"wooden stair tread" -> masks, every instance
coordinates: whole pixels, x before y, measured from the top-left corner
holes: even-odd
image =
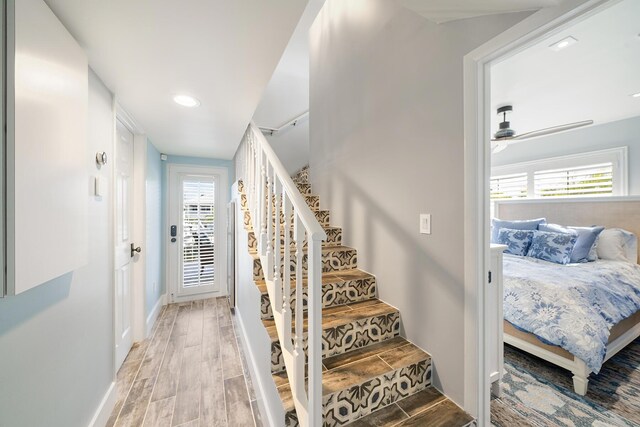
[[[323,395],[328,395],[343,390],[349,389],[364,382],[407,366],[430,359],[430,355],[403,338],[397,337],[369,347],[376,347],[365,353],[359,353],[356,357],[347,358],[348,363],[338,365],[331,369],[323,368]],[[272,375],[286,412],[294,409],[290,386],[285,371]],[[351,353],[358,353],[357,349]],[[401,353],[405,355],[400,357]]]
[[[354,303],[324,308],[322,311],[322,325],[323,329],[333,328],[334,327],[351,323],[362,319],[399,312],[397,309],[377,299],[373,299]],[[272,341],[278,341],[278,337],[274,319],[264,319],[262,321]],[[307,319],[304,320],[304,330],[307,331]]]
[[[344,270],[328,272],[322,272],[322,284],[325,286],[352,280],[361,280],[375,277],[371,274],[359,269],[351,269],[349,270]],[[258,280],[254,282],[262,294],[267,294],[266,282],[263,280]],[[308,281],[305,277],[303,280],[303,287],[308,287]],[[291,283],[295,285],[295,279],[291,279]]]
[[[407,427],[411,426],[434,427],[462,427],[467,425],[474,419],[435,388],[431,386],[417,393],[353,422],[349,426],[358,427],[381,426],[390,427]]]

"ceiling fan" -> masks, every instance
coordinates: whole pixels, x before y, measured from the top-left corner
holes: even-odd
[[[593,124],[594,120],[588,120],[564,124],[556,126],[540,129],[517,135],[515,131],[510,128],[510,121],[507,120],[507,115],[513,111],[513,106],[508,105],[497,108],[497,114],[502,117],[502,121],[499,125],[499,129],[496,133],[491,141],[492,154],[498,153],[504,150],[511,142],[520,141],[537,137],[544,136],[577,128]]]

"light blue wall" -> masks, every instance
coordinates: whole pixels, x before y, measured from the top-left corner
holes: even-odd
[[[228,178],[229,188],[226,190],[231,194],[231,186],[235,178],[235,170],[233,160],[228,160],[205,158],[169,155],[167,160],[162,162],[162,228],[161,232],[162,250],[162,264],[166,264],[166,252],[167,242],[169,238],[169,227],[167,215],[168,207],[168,165],[173,164],[218,167],[223,167],[228,169]],[[162,293],[166,293],[167,285],[166,269],[162,268]]]
[[[640,116],[628,119],[577,129],[572,131],[509,145],[508,149],[492,156],[492,166],[499,166],[560,156],[624,146],[628,146],[629,194],[640,195]]]
[[[33,427],[84,427],[88,425],[114,378],[113,342],[114,338],[113,322],[112,237],[111,186],[107,185],[103,196],[99,198],[87,194],[87,208],[89,219],[89,263],[81,268],[17,296],[0,299],[0,427],[24,426]],[[89,81],[88,139],[86,157],[88,187],[89,177],[100,175],[111,184],[113,161],[98,170],[95,161],[95,152],[106,151],[109,159],[113,159],[113,123],[112,96],[96,75],[90,72]],[[46,181],[41,189],[46,192]]]
[[[162,163],[160,159],[160,154],[151,141],[147,140],[146,168],[146,249],[147,253],[146,260],[146,290],[145,295],[146,315],[148,316],[151,312],[163,293],[162,288],[162,222]]]

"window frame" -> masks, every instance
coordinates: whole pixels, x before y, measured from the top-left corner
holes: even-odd
[[[541,200],[566,199],[577,199],[599,197],[619,197],[628,195],[628,146],[555,157],[491,167],[491,177],[495,177],[523,173],[527,173],[527,198],[505,199],[521,201],[531,199]],[[611,194],[601,195],[546,197],[536,197],[534,174],[537,172],[555,169],[564,169],[594,165],[603,163],[612,163],[612,182],[613,186]],[[496,199],[492,201],[506,201],[502,199]]]

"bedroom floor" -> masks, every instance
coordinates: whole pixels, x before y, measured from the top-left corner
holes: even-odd
[[[637,339],[605,364],[599,375],[591,378],[587,395],[583,397],[574,394],[572,386],[571,373],[534,356],[529,355],[509,345],[505,345],[505,367],[506,373],[503,379],[502,395],[492,400],[491,413],[492,423],[499,427],[524,426],[640,426],[640,339]]]

